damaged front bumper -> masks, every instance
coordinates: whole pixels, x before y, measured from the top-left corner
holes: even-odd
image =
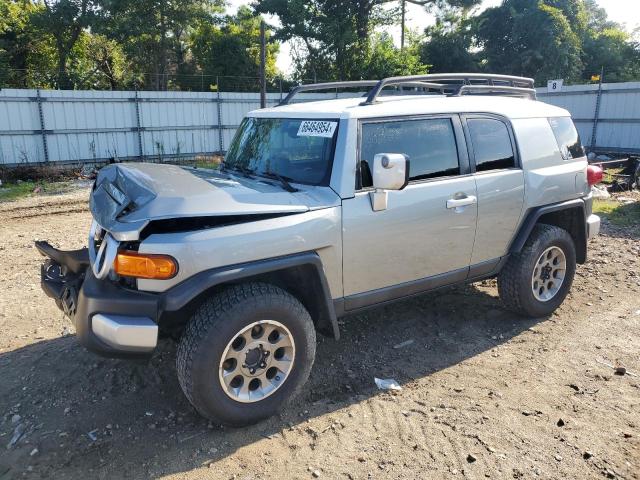
[[[41,268],[41,284],[44,291],[74,323],[78,339],[90,351],[109,357],[146,357],[156,348],[158,336],[158,320],[160,312],[160,299],[158,295],[128,289],[114,283],[107,279],[97,279],[90,265],[88,250],[62,251],[54,248],[46,242],[36,242],[36,247],[43,256],[48,257]]]

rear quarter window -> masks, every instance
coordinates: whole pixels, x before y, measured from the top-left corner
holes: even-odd
[[[515,157],[508,129],[505,123],[499,120],[491,118],[469,118],[467,122],[472,144],[477,172],[489,171],[491,170],[513,168],[516,166]]]
[[[553,132],[561,152],[562,156],[565,160],[580,158],[585,155],[585,151],[582,145],[580,137],[571,118],[569,117],[554,117],[548,119]]]

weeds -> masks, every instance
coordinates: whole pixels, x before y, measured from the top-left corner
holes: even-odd
[[[593,212],[601,215],[605,217],[613,224],[620,226],[627,226],[640,225],[640,202],[628,203],[621,203],[615,200],[595,199],[593,206]]]
[[[0,201],[4,201],[13,200],[27,196],[31,194],[38,185],[38,183],[34,182],[19,182],[21,183],[9,184],[4,184],[0,189]]]

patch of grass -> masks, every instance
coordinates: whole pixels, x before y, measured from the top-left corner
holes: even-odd
[[[216,170],[219,168],[219,164],[215,163],[207,162],[195,162],[193,166],[197,168],[213,169]]]
[[[612,169],[607,169],[603,171],[604,175],[603,182],[609,184],[610,184],[616,179],[615,175],[620,174],[624,171],[624,168],[610,168]]]
[[[193,164],[197,168],[218,169],[222,161],[222,157],[215,155],[197,155]]]
[[[10,201],[34,195],[45,194],[53,194],[64,193],[70,190],[71,186],[70,182],[60,182],[34,181],[31,180],[27,181],[22,181],[14,183],[4,183],[0,188],[0,202]]]
[[[601,215],[607,218],[612,223],[619,226],[629,226],[640,225],[640,202],[624,204],[612,199],[611,200],[603,199],[595,199],[593,205],[593,212]]]
[[[14,200],[20,198],[25,197],[31,194],[34,190],[38,184],[35,182],[28,181],[24,181],[24,182],[8,184],[3,184],[0,188],[0,201],[5,201]]]

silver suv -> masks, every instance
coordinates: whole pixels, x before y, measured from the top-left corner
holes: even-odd
[[[48,258],[42,266],[42,288],[74,322],[80,342],[94,352],[108,356],[149,357],[162,335],[178,339],[177,368],[180,384],[191,403],[205,417],[233,425],[250,424],[271,415],[304,386],[314,362],[317,331],[339,339],[339,316],[438,288],[497,276],[499,293],[507,307],[525,316],[547,317],[562,303],[572,285],[576,264],[587,260],[587,240],[599,231],[600,219],[591,213],[590,185],[600,180],[601,172],[588,165],[577,131],[567,111],[535,100],[532,79],[494,75],[446,74],[299,86],[277,107],[250,112],[240,126],[220,170],[145,163],[115,164],[101,169],[89,200],[93,219],[87,249],[61,252],[45,242],[37,242],[38,250]],[[291,102],[300,91],[340,88],[368,94],[300,104]]]

